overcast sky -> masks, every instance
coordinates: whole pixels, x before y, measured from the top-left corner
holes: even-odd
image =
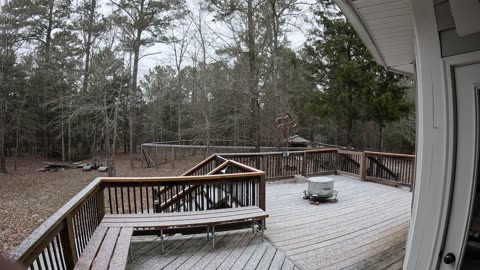
[[[297,16],[290,17],[289,25],[285,28],[287,31],[287,38],[291,48],[295,50],[301,49],[306,40],[309,29],[309,24],[304,21],[312,18],[311,6],[316,0],[302,0],[299,6],[301,9]],[[172,47],[167,44],[158,44],[142,51],[144,55],[149,54],[153,54],[142,58],[140,62],[139,69],[141,77],[147,73],[149,69],[153,68],[157,65],[170,65],[174,66],[175,62]],[[206,31],[206,38],[208,45],[209,43],[208,61],[213,61],[219,59],[215,52],[216,49],[226,46],[231,40],[228,39],[230,30],[221,22],[214,22],[212,17],[205,17]],[[186,0],[189,8],[196,15],[198,11],[198,6],[196,3],[200,0]],[[185,57],[185,64],[187,65],[191,63],[191,53]],[[181,27],[179,25],[174,31],[180,35]],[[194,51],[194,45],[192,41],[190,44],[190,51]],[[193,25],[189,27],[193,30],[194,26]]]

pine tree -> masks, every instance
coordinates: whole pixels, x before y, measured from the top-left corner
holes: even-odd
[[[129,146],[130,162],[131,168],[133,168],[134,140],[134,124],[135,120],[134,109],[137,93],[138,72],[141,48],[150,46],[158,42],[167,42],[167,36],[166,29],[177,19],[184,15],[184,0],[170,0],[166,1],[144,0],[122,0],[118,2],[112,1],[117,8],[117,23],[121,25],[123,29],[123,41],[127,50],[132,54],[133,60],[131,75],[131,88],[128,105],[129,123]]]

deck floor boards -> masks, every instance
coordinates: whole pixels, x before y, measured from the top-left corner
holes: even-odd
[[[307,184],[281,183],[267,183],[267,210],[270,216],[267,220],[266,241],[261,243],[260,237],[254,235],[249,229],[218,233],[216,248],[212,249],[211,243],[205,239],[205,235],[182,236],[177,234],[165,240],[166,255],[160,254],[160,242],[158,238],[146,237],[133,237],[132,250],[134,262],[128,264],[128,269],[259,269],[285,270],[300,269],[304,270],[323,269],[343,269],[347,270],[360,269],[378,270],[385,269],[402,269],[410,214],[411,193],[404,189],[366,182],[346,176],[332,176],[335,180],[335,188],[338,192],[338,203],[322,203],[318,205],[312,205],[306,200],[301,199]]]

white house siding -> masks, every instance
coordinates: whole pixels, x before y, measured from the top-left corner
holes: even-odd
[[[448,0],[438,0],[434,2],[435,6],[435,10],[441,46],[442,57],[447,57],[461,54],[480,50],[480,33],[473,34],[461,37],[457,33],[454,19],[452,15],[450,4]]]

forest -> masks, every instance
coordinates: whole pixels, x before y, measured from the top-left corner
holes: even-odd
[[[133,167],[133,156],[141,143],[185,140],[210,144],[217,140],[228,141],[233,145],[281,145],[285,137],[276,127],[276,119],[290,114],[295,123],[289,133],[299,135],[311,141],[365,150],[413,153],[415,149],[415,82],[407,76],[395,74],[377,65],[351,26],[330,0],[306,1],[292,0],[21,0],[2,0],[0,12],[0,174],[7,171],[5,160],[26,155],[42,155],[65,161],[73,161],[103,154],[107,156],[109,165],[113,165],[115,153],[128,152]],[[299,34],[305,36],[301,46],[293,46],[294,41],[298,41]],[[156,61],[158,55],[165,56],[163,61]]]

